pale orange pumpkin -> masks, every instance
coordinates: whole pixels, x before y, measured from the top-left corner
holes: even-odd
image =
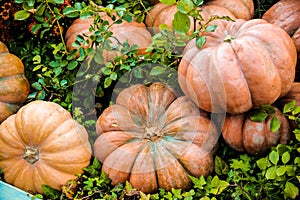
[[[211,0],[206,3],[198,8],[203,11],[200,13],[206,23],[210,18],[212,16],[227,16],[231,18],[231,19],[235,19],[240,18],[248,20],[252,18],[254,14],[254,5],[252,0],[235,0],[231,1],[225,0]],[[172,23],[175,14],[178,10],[176,4],[172,5],[162,4],[164,3],[158,3],[150,10],[148,15],[146,16],[145,23],[148,27],[159,27],[160,24],[165,24],[172,28]],[[193,19],[190,17],[191,26],[190,31],[198,28],[197,24],[198,22],[194,23]],[[157,32],[157,29],[154,29],[154,32]],[[194,26],[196,23],[196,27]]]
[[[209,112],[227,112],[231,114],[243,113],[254,107],[258,107],[261,105],[274,103],[278,98],[287,94],[291,88],[294,81],[297,56],[296,48],[291,38],[283,29],[264,20],[260,19],[244,20],[238,18],[235,22],[219,20],[215,32],[207,32],[202,35],[206,38],[206,44],[199,49],[196,45],[195,39],[190,41],[185,48],[181,61],[178,68],[180,86],[185,94],[189,97],[202,109]]]
[[[124,44],[122,43],[127,42],[130,46],[134,45],[138,45],[138,53],[143,53],[146,49],[151,43],[151,36],[150,32],[146,28],[145,23],[140,23],[134,20],[134,19],[130,22],[122,19],[122,23],[118,24],[114,24],[110,17],[103,13],[99,13],[99,14],[103,20],[107,20],[111,26],[110,25],[109,31],[113,32],[113,37],[109,38],[113,46],[119,43]],[[92,17],[87,19],[81,19],[79,18],[73,21],[71,25],[67,30],[65,37],[67,50],[70,51],[74,49],[79,49],[76,47],[71,46],[76,40],[77,35],[81,35],[90,36],[95,32],[89,30],[91,26],[94,22],[94,18]],[[113,51],[103,50],[104,61],[108,61],[113,60],[115,56],[119,56],[121,52],[117,51]],[[85,48],[91,47],[91,42],[86,46],[81,46]]]
[[[52,102],[38,101],[34,101],[20,108],[17,113],[12,115],[3,122],[0,126],[0,167],[3,171],[5,181],[15,186],[31,193],[42,193],[42,183],[56,189],[60,190],[62,185],[67,183],[67,180],[74,179],[76,174],[81,173],[83,168],[89,165],[91,156],[91,147],[88,138],[88,134],[83,126],[73,120],[69,112],[59,105]]]
[[[300,82],[300,19],[300,1],[298,0],[280,0],[267,10],[262,17],[264,19],[271,23],[276,25],[284,29],[290,36],[293,40],[297,50],[298,54],[298,66],[297,70],[298,70],[296,77]]]
[[[97,132],[99,136],[96,140],[94,146],[94,151],[95,155],[103,164],[103,171],[107,173],[112,180],[112,184],[130,182],[132,186],[146,193],[156,192],[159,187],[169,190],[173,188],[188,189],[191,185],[190,175],[197,177],[201,175],[208,176],[213,170],[213,154],[216,150],[219,135],[217,129],[214,124],[207,116],[205,112],[199,110],[197,106],[184,96],[177,98],[173,90],[164,84],[157,82],[147,86],[140,84],[132,86],[121,91],[116,100],[116,104],[109,107],[101,114],[97,121]]]
[[[226,143],[232,148],[238,151],[245,152],[254,155],[261,155],[269,150],[274,146],[278,144],[287,144],[291,137],[291,131],[288,120],[282,113],[279,109],[275,108],[275,114],[271,115],[265,120],[261,122],[255,122],[250,119],[251,112],[242,114],[232,115],[228,114],[225,119],[222,130],[222,135]],[[270,126],[271,121],[274,116],[280,121],[280,128],[278,131],[274,132],[271,131]]]
[[[15,55],[10,53],[8,49],[4,43],[0,41],[0,123],[6,119],[9,116],[15,113],[22,105],[26,100],[30,90],[29,82],[25,76],[24,71],[24,66],[20,58]]]

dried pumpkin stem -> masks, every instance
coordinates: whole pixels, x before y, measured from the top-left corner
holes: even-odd
[[[231,35],[226,35],[225,39],[224,37],[224,42],[230,42],[235,39],[235,37]]]
[[[25,147],[25,151],[23,155],[23,159],[27,161],[28,163],[33,164],[39,160],[39,150],[38,148],[30,147],[26,146],[28,147]]]
[[[145,127],[145,132],[144,137],[145,139],[154,140],[156,140],[154,139],[162,136],[161,133],[156,129],[158,128],[152,127],[147,127],[146,129]]]

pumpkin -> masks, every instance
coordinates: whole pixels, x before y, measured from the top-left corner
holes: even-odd
[[[191,40],[184,49],[183,55],[178,68],[180,86],[185,94],[189,97],[202,109],[209,112],[227,112],[231,114],[237,114],[242,113],[265,104],[273,104],[278,98],[287,94],[291,88],[295,77],[295,72],[297,55],[295,46],[292,40],[286,32],[281,28],[262,19],[255,19],[249,20],[237,19],[235,22],[219,20],[215,32],[207,32],[202,35],[206,37],[206,42],[200,49],[196,45],[195,39]]]
[[[298,68],[300,67],[300,19],[300,1],[298,0],[280,0],[267,10],[262,17],[264,19],[271,23],[279,26],[285,30],[290,36],[292,38],[297,49],[298,57]],[[298,75],[297,79],[300,79],[299,75]],[[298,69],[298,73],[300,73],[299,69]]]
[[[268,116],[264,121],[260,122],[255,122],[250,119],[251,112],[242,114],[232,115],[228,114],[225,119],[222,130],[222,135],[224,139],[228,146],[238,151],[242,152],[246,152],[253,155],[261,155],[269,150],[274,146],[278,144],[287,144],[291,137],[290,132],[291,132],[288,120],[283,115],[280,110],[275,107],[275,114]],[[270,128],[270,123],[274,116],[280,121],[280,127],[278,131],[272,132]]]
[[[198,8],[202,10],[201,15],[206,23],[211,16],[227,16],[233,19],[241,18],[249,20],[253,17],[254,13],[254,5],[252,0],[236,0],[232,1],[224,0],[211,0]],[[172,23],[175,14],[178,10],[177,9],[177,4],[169,5],[161,3],[158,3],[150,10],[148,15],[146,16],[145,23],[148,27],[159,27],[160,24],[165,24],[172,28]],[[198,28],[198,26],[194,27],[194,23],[193,18],[190,17],[191,26],[190,31]],[[154,32],[158,32],[155,29]]]
[[[148,86],[141,84],[134,85],[121,91],[116,99],[116,103],[105,109],[98,119],[96,129],[99,135],[94,144],[94,154],[103,164],[102,168],[112,180],[112,184],[130,182],[132,186],[146,193],[154,192],[159,188],[164,188],[169,191],[172,188],[178,188],[185,189],[191,186],[191,181],[188,175],[199,176],[201,175],[206,176],[213,171],[213,155],[216,149],[219,135],[217,129],[212,121],[208,118],[206,113],[199,110],[200,109],[185,96],[177,97],[170,87],[162,83],[156,82]]]
[[[42,183],[60,191],[61,186],[71,179],[76,178],[75,174],[81,173],[83,167],[89,166],[91,155],[91,147],[88,140],[88,134],[83,126],[73,120],[69,112],[56,103],[37,100],[27,104],[19,109],[17,113],[12,115],[3,122],[0,126],[0,167],[3,171],[5,181],[31,193],[42,193]]]
[[[98,14],[101,16],[103,20],[107,20],[111,26],[109,29],[113,34],[113,37],[109,38],[112,46],[117,45],[119,41],[122,44],[127,41],[130,46],[134,45],[138,45],[138,53],[143,53],[146,49],[151,43],[151,36],[150,32],[146,28],[145,23],[140,23],[134,20],[134,19],[130,22],[122,19],[122,23],[118,24],[114,24],[110,17],[102,13]],[[72,45],[76,40],[77,35],[84,35],[89,36],[93,34],[89,29],[94,22],[94,18],[92,17],[87,19],[81,19],[79,18],[73,21],[71,25],[67,30],[65,36],[67,50],[70,51],[74,49],[79,49],[72,46]],[[112,51],[105,50],[103,51],[104,61],[108,61],[113,60],[115,56],[119,56],[121,52],[110,50]],[[91,42],[86,46],[81,47],[85,48],[91,47]]]
[[[30,90],[29,82],[25,76],[24,71],[24,66],[21,60],[15,55],[10,53],[8,49],[4,43],[0,41],[0,123],[6,119],[9,116],[15,113],[21,106],[26,100]]]

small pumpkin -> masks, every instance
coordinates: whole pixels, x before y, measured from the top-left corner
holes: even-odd
[[[201,112],[198,107],[185,96],[177,97],[170,87],[162,83],[156,82],[148,86],[140,84],[134,85],[121,91],[116,100],[116,104],[110,106],[98,117],[96,130],[99,136],[96,140],[94,146],[94,151],[95,155],[103,164],[103,171],[107,173],[112,180],[112,184],[130,182],[132,186],[146,193],[154,192],[159,188],[164,188],[168,190],[175,188],[185,189],[191,187],[191,182],[189,175],[198,176],[202,175],[206,176],[213,171],[213,154],[217,146],[218,138],[218,131],[214,124],[207,116],[205,112]]]
[[[4,43],[0,41],[0,123],[6,119],[9,116],[15,113],[21,106],[26,100],[30,90],[29,82],[25,76],[24,71],[24,66],[21,60],[15,55],[10,53],[8,49]]]
[[[298,62],[300,62],[300,19],[300,1],[298,0],[280,0],[267,10],[262,17],[264,19],[273,24],[277,25],[285,30],[290,36],[292,38],[297,49],[298,55]]]
[[[130,22],[122,19],[122,23],[118,24],[114,24],[111,18],[103,13],[99,13],[103,20],[107,20],[111,26],[110,26],[109,30],[113,33],[113,37],[109,38],[112,44],[112,45],[116,45],[119,41],[122,44],[127,41],[130,46],[134,45],[138,45],[138,53],[143,53],[146,49],[151,43],[151,36],[150,32],[146,28],[145,23],[140,23],[134,20],[134,19]],[[74,49],[79,49],[72,46],[72,45],[76,40],[77,35],[84,35],[89,36],[93,34],[89,29],[94,22],[94,18],[92,17],[87,19],[81,19],[79,18],[73,21],[71,25],[67,30],[65,36],[67,50],[70,51]],[[104,61],[108,61],[113,60],[115,56],[119,56],[121,54],[117,51],[113,51],[103,50]],[[91,47],[91,42],[86,46],[82,46],[85,48]]]
[[[211,0],[206,3],[198,8],[202,10],[201,15],[203,17],[204,21],[208,21],[211,16],[227,16],[231,18],[231,19],[235,19],[240,18],[248,20],[252,18],[254,14],[254,5],[252,0],[236,0],[232,1],[224,0]],[[148,15],[146,16],[145,23],[148,27],[159,27],[160,24],[165,24],[172,28],[172,23],[175,14],[178,10],[177,9],[177,4],[169,5],[161,3],[158,3],[150,10]],[[190,25],[191,23],[190,31],[192,31],[196,28],[197,30],[197,23],[194,23],[193,18],[190,17]],[[196,24],[196,27],[193,25]]]
[[[3,122],[0,126],[0,167],[3,171],[5,181],[15,186],[31,193],[42,193],[42,183],[59,190],[68,180],[76,178],[75,174],[82,173],[82,168],[89,165],[91,156],[91,147],[88,138],[88,134],[83,126],[73,120],[69,112],[56,103],[37,100],[27,104],[19,109],[17,113],[12,115]]]
[[[184,49],[183,56],[178,68],[180,86],[185,94],[189,97],[202,109],[209,112],[227,112],[231,114],[236,114],[243,113],[254,107],[258,107],[265,104],[273,104],[278,98],[287,94],[291,88],[295,77],[295,72],[297,56],[295,45],[287,33],[281,28],[262,19],[255,19],[249,20],[237,19],[236,22],[219,20],[215,32],[207,32],[202,35],[206,38],[206,44],[199,49],[196,45],[195,39],[191,40]]]
[[[251,121],[250,117],[252,113],[250,112],[241,114],[233,115],[228,114],[225,119],[222,130],[222,135],[226,143],[232,148],[238,151],[245,152],[254,155],[260,155],[268,151],[274,146],[278,144],[287,144],[290,139],[291,135],[290,134],[291,130],[287,118],[282,114],[280,110],[275,107],[275,114],[268,116],[264,121],[260,122]],[[270,128],[270,123],[274,116],[280,121],[280,127],[278,131],[272,132]]]

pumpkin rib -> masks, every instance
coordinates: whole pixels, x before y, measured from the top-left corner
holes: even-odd
[[[56,150],[61,152],[61,146],[57,145],[58,144],[66,144],[70,142],[71,143],[77,144],[77,142],[81,143],[82,139],[85,141],[87,141],[87,135],[83,135],[80,134],[84,129],[84,128],[80,126],[71,118],[66,120],[59,124],[59,126],[46,137],[44,141],[40,143],[40,149],[47,152],[50,150],[50,153]],[[66,145],[63,149],[68,150],[68,148],[73,148],[73,146]],[[59,146],[59,149],[54,149],[53,146]],[[72,124],[68,127],[66,126],[71,123]],[[76,139],[75,136],[79,136]],[[80,129],[82,130],[78,130],[78,128]],[[86,137],[82,138],[82,136]],[[68,128],[69,130],[66,129]]]
[[[268,53],[266,53],[265,49],[260,46],[254,46],[252,42],[243,38],[243,42],[239,43],[238,40],[233,43],[233,50],[240,65],[241,70],[242,70],[250,92],[249,93],[252,104],[255,108],[257,105],[268,104],[272,104],[277,100],[280,95],[282,82],[278,70],[273,63],[273,62]],[[268,66],[269,71],[265,72],[261,66]],[[243,58],[246,52],[251,56],[247,59]],[[246,62],[241,63],[245,59]],[[249,60],[253,60],[253,62],[249,62]],[[260,62],[258,64],[254,62]],[[279,87],[275,85],[280,85]],[[272,70],[272,73],[269,72]]]
[[[130,173],[129,180],[132,186],[147,193],[150,193],[155,190],[158,186],[158,178],[156,173],[154,160],[152,148],[150,146],[152,145],[149,143],[147,143],[144,149],[140,151],[135,161]],[[140,187],[140,182],[141,182],[145,183],[141,186]],[[140,169],[144,170],[141,173]]]
[[[160,155],[154,155],[156,171],[158,179],[158,185],[162,188],[166,188],[167,190],[171,190],[171,188],[181,188],[183,189],[189,186],[190,183],[191,182],[188,176],[187,176],[185,168],[182,165],[171,152],[169,152],[166,148],[159,144],[157,144],[157,147],[155,153],[160,153]],[[168,167],[164,165],[166,164],[169,166],[175,165],[176,167],[171,168],[174,170],[170,171]],[[167,159],[168,163],[163,163],[167,160],[165,159]],[[172,156],[171,160],[170,160],[169,156]],[[176,181],[181,180],[179,183]],[[187,181],[189,184],[185,184]],[[174,161],[172,162],[168,162],[170,161]]]
[[[125,144],[116,149],[111,153],[106,158],[103,163],[102,168],[108,175],[112,181],[114,185],[120,182],[123,183],[127,180],[129,179],[131,170],[132,170],[134,163],[137,158],[138,155],[147,144],[146,142],[141,142],[143,143],[138,142],[140,143],[133,145],[130,143]],[[126,163],[124,162],[119,163],[115,162],[115,161],[119,159],[121,158],[127,161]],[[130,150],[132,152],[127,153],[126,154],[126,150]],[[113,172],[116,171],[120,173],[110,173]],[[131,154],[135,154],[132,157]]]
[[[22,149],[23,146],[25,146],[24,140],[20,137],[17,130],[16,129],[12,130],[8,127],[7,128],[7,124],[5,121],[0,125],[3,127],[3,131],[1,132],[0,133],[0,141],[1,145],[5,145],[5,148],[9,148],[13,143],[13,148],[17,150],[18,148],[21,149]],[[15,116],[10,116],[13,117]]]

